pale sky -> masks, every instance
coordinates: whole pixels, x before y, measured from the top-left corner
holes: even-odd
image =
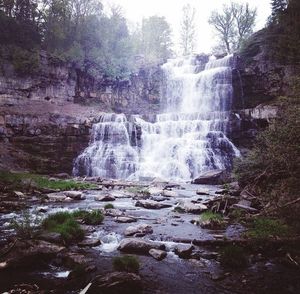
[[[196,28],[197,32],[196,53],[209,53],[212,47],[215,43],[214,33],[211,27],[208,23],[208,18],[213,10],[221,8],[223,3],[231,3],[227,0],[103,0],[104,5],[106,6],[112,3],[119,5],[123,8],[124,15],[130,22],[135,23],[140,22],[143,17],[148,17],[154,15],[165,16],[172,28],[173,34],[173,41],[175,44],[175,50],[178,49],[179,36],[180,32],[180,25],[182,14],[182,7],[188,3],[196,9]],[[271,12],[270,4],[271,0],[235,0],[235,2],[245,3],[248,2],[251,7],[257,7],[257,20],[256,31],[264,27],[267,19]]]

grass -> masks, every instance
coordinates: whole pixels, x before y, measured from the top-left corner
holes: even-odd
[[[86,210],[77,210],[72,213],[73,217],[77,218],[81,218],[85,224],[90,225],[98,225],[102,223],[104,219],[104,217],[100,210],[84,211]]]
[[[222,266],[232,268],[242,268],[247,266],[248,262],[245,252],[243,248],[235,245],[229,245],[225,247],[224,247],[222,251],[221,252],[221,257],[220,261],[222,265]]]
[[[104,208],[105,209],[113,209],[114,207],[114,205],[110,203],[109,203],[105,205]]]
[[[37,234],[39,230],[41,222],[40,218],[35,214],[31,214],[27,211],[23,211],[21,214],[21,218],[19,219],[13,219],[10,224],[10,227],[15,230],[17,237],[23,239],[30,239],[34,238]]]
[[[114,257],[113,260],[113,266],[116,271],[121,271],[137,273],[139,270],[140,266],[138,258],[134,256],[128,255],[123,255],[125,256],[118,257]]]
[[[83,231],[72,213],[66,212],[57,212],[57,213],[50,215],[45,219],[43,220],[42,225],[43,228],[50,232],[54,232],[59,233],[64,241],[68,243],[75,240],[79,240],[83,239],[84,235],[84,231]]]
[[[259,217],[259,218],[254,219],[252,226],[246,233],[246,236],[255,239],[266,239],[274,237],[286,237],[290,235],[291,235],[291,231],[289,227],[280,220],[263,217]]]
[[[86,183],[76,182],[72,180],[62,180],[50,181],[47,177],[35,174],[27,173],[16,173],[5,171],[0,171],[0,182],[7,185],[11,185],[14,189],[18,188],[23,190],[26,186],[39,188],[41,189],[45,188],[59,190],[73,190],[92,189],[96,187],[94,184]]]
[[[131,193],[137,194],[141,194],[146,196],[150,196],[150,193],[148,189],[147,188],[135,187],[130,187],[126,188],[127,191]]]
[[[211,211],[207,211],[203,212],[200,216],[200,220],[204,222],[209,222],[207,221],[216,222],[222,222],[223,220],[223,218],[221,214],[215,213]]]

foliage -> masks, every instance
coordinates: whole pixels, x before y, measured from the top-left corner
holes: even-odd
[[[150,193],[148,189],[146,188],[142,188],[137,186],[135,187],[130,187],[126,188],[127,191],[131,193],[137,194],[141,194],[146,196],[150,196]]]
[[[194,48],[195,42],[195,32],[196,34],[195,27],[195,18],[196,10],[189,5],[191,4],[186,4],[183,8],[183,12],[181,24],[181,32],[180,36],[181,40],[181,46],[183,51],[183,55],[188,55],[192,53]]]
[[[132,42],[134,45],[134,52],[136,55],[140,55],[144,58],[146,63],[151,64],[157,64],[165,62],[172,54],[171,48],[172,44],[171,39],[171,29],[168,23],[164,17],[156,16],[152,16],[148,18],[144,18],[140,27],[136,27],[132,35]]]
[[[256,239],[266,239],[272,237],[284,237],[289,236],[291,232],[288,226],[281,221],[276,219],[272,219],[263,217],[258,217],[260,218],[255,218],[253,222],[253,227],[247,231],[246,236]]]
[[[181,207],[179,206],[175,206],[173,210],[174,212],[183,213],[186,211]]]
[[[45,188],[51,189],[66,190],[70,190],[91,189],[95,188],[95,185],[87,183],[76,182],[71,180],[57,180],[53,181],[43,176],[34,174],[26,173],[17,173],[6,171],[0,171],[0,182],[5,185],[9,185],[15,188],[19,188],[23,190],[26,185],[26,183],[30,182],[31,186],[42,189]]]
[[[284,11],[286,10],[288,2],[287,0],[272,0],[271,3],[272,13],[269,19],[269,24],[278,24],[281,16]]]
[[[234,170],[241,185],[251,193],[258,196],[263,204],[271,206],[271,212],[279,214],[287,220],[294,222],[299,222],[298,211],[299,211],[298,190],[300,170],[299,159],[300,161],[300,149],[299,145],[300,139],[300,123],[299,118],[300,112],[299,95],[292,97],[282,97],[277,102],[280,110],[277,119],[271,123],[269,127],[258,135],[254,148],[248,154],[245,158],[236,161]]]
[[[37,235],[41,222],[41,220],[37,214],[32,214],[28,212],[30,211],[23,211],[20,218],[15,218],[11,221],[10,225],[12,229],[14,229],[18,237],[22,239],[29,239],[33,238]]]
[[[123,255],[125,256],[118,257],[114,257],[113,260],[113,266],[115,270],[120,271],[130,272],[137,273],[139,270],[140,266],[139,261],[137,257],[128,255]]]
[[[57,212],[57,213],[49,215],[46,219],[43,220],[42,225],[43,228],[50,232],[55,232],[60,234],[64,241],[69,243],[70,242],[74,240],[79,240],[83,239],[84,235],[84,232],[79,225],[76,220],[72,213],[66,212]]]
[[[212,25],[216,32],[219,39],[217,49],[219,54],[224,52],[231,53],[239,49],[248,37],[252,34],[255,23],[256,17],[256,9],[250,8],[248,3],[242,4],[232,2],[229,4],[224,4],[222,10],[223,11],[213,11],[209,19],[209,24]]]
[[[114,207],[114,205],[110,203],[109,203],[105,205],[104,208],[105,209],[113,209]]]
[[[247,266],[248,262],[245,252],[243,248],[235,245],[229,245],[225,247],[224,247],[222,251],[221,252],[221,260],[220,258],[221,264],[225,267],[227,267],[236,269],[241,268]]]
[[[221,214],[210,211],[206,211],[202,213],[201,213],[200,217],[201,221],[209,221],[220,222],[224,219],[223,218]]]
[[[100,210],[84,211],[86,210],[77,210],[72,213],[72,215],[76,218],[81,218],[85,224],[90,225],[98,225],[102,223],[104,219],[104,217]]]

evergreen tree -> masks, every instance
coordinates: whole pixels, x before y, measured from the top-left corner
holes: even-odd
[[[280,16],[285,9],[286,9],[288,4],[288,0],[272,0],[271,3],[272,13],[270,17],[269,22],[271,24],[278,24]]]

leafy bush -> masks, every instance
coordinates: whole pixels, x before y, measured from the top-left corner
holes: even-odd
[[[300,207],[300,203],[297,199],[300,177],[300,149],[299,145],[300,139],[300,119],[300,90],[296,88],[299,87],[300,83],[299,79],[293,82],[295,91],[295,96],[291,97],[282,97],[277,102],[280,111],[276,120],[270,124],[269,128],[259,134],[254,147],[244,159],[240,159],[236,161],[234,171],[239,181],[240,185],[259,198],[264,205],[270,204],[270,211],[276,213],[287,220],[296,224],[300,222],[298,214]]]
[[[38,214],[31,214],[27,211],[23,211],[21,215],[21,218],[19,219],[16,218],[11,221],[10,226],[13,230],[14,229],[18,237],[22,239],[29,239],[34,238],[37,234],[40,228],[41,220],[37,215]]]
[[[105,209],[113,209],[114,207],[114,205],[110,203],[109,203],[105,205],[104,208]]]
[[[234,245],[229,245],[225,247],[224,247],[222,251],[221,252],[221,260],[220,258],[221,264],[225,267],[236,268],[241,268],[247,266],[248,261],[245,253],[244,249],[238,246]]]
[[[64,241],[69,242],[82,239],[84,237],[84,233],[80,226],[77,222],[75,218],[72,213],[66,212],[57,212],[57,213],[50,215],[45,219],[43,220],[42,225],[43,228],[50,232],[55,232],[61,234],[62,237]]]
[[[125,256],[117,257],[116,256],[113,260],[113,266],[115,270],[119,271],[132,272],[136,273],[138,272],[140,267],[138,258],[134,256],[126,255]]]
[[[256,218],[253,222],[253,227],[245,234],[249,237],[257,239],[266,239],[272,237],[284,237],[289,236],[291,232],[289,227],[281,221],[279,220],[261,217],[260,218]]]
[[[222,221],[223,219],[222,215],[218,213],[215,213],[211,211],[207,211],[203,212],[200,216],[201,221]]]
[[[75,211],[71,214],[76,218],[82,218],[85,224],[90,225],[97,225],[102,223],[104,219],[104,217],[100,210],[84,211],[86,210],[79,210]]]

